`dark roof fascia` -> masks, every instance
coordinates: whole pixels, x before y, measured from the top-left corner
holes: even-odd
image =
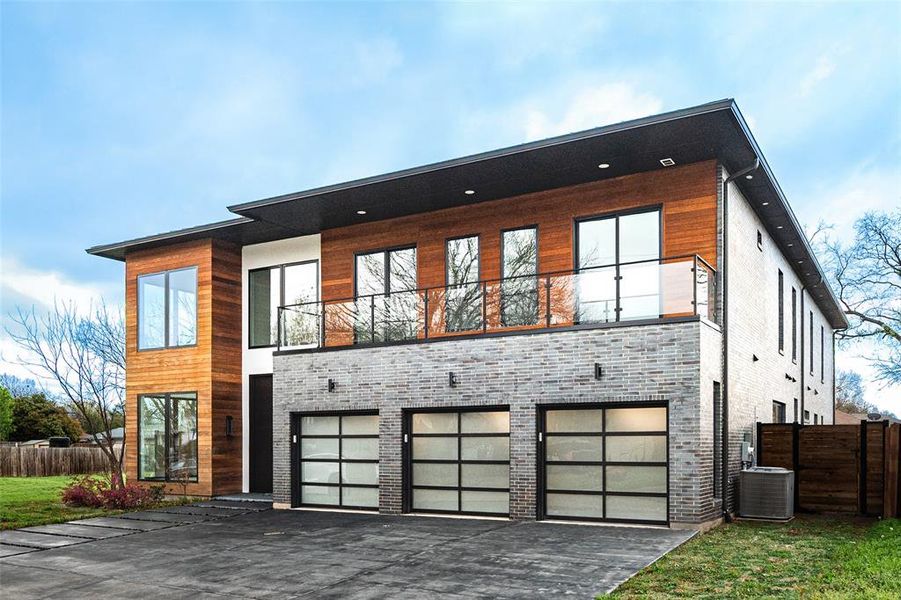
[[[834,292],[825,275],[825,271],[819,262],[802,227],[789,203],[785,194],[781,187],[736,103],[732,102],[731,109],[735,119],[760,162],[760,166],[764,171],[773,188],[782,208],[786,213],[793,229],[801,243],[806,256],[805,260],[811,262],[815,268],[818,276],[818,281],[806,287],[823,287],[836,310],[836,314],[839,318],[838,322],[832,320],[832,325],[837,329],[845,329],[849,327],[849,323]],[[796,265],[791,265],[803,282],[802,271]]]
[[[221,230],[257,222],[251,218],[241,216],[239,217],[212,223],[129,240],[103,245],[98,245],[85,250],[89,254],[123,261],[125,252],[138,246],[161,243],[169,241],[175,243],[186,240],[177,238],[185,238],[198,239],[209,233],[211,238]]]
[[[320,195],[337,192],[429,173],[446,169],[555,146],[609,134],[718,111],[734,107],[734,100],[730,98],[716,101],[693,107],[668,112],[578,132],[467,156],[412,168],[307,190],[229,206],[228,210],[237,214],[242,214],[251,210]]]

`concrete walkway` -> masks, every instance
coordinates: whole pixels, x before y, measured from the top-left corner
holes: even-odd
[[[420,598],[437,595],[452,598],[550,598],[565,595],[585,599],[610,590],[644,567],[691,537],[693,532],[646,528],[301,511],[272,511],[265,503],[215,500],[187,506],[98,518],[0,533],[0,585],[5,596],[19,599],[77,595],[132,599],[151,596],[173,598]]]

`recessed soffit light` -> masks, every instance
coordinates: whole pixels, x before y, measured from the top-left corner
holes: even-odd
[[[674,159],[667,157],[669,158],[664,158],[659,161],[661,165],[667,167],[676,165]]]
[[[779,225],[778,227],[777,225],[777,229],[781,230],[782,228],[783,230],[783,226]]]
[[[367,211],[365,210],[358,210],[355,212],[359,215],[363,215],[367,214]]]
[[[476,190],[468,189],[463,192],[467,195],[473,195],[477,192],[474,191]]]
[[[753,179],[753,175],[752,174],[748,174],[744,177],[748,180],[752,180]]]
[[[769,202],[763,202],[762,205],[764,206],[768,206],[769,204]]]
[[[600,163],[598,166],[598,168],[602,169],[606,169],[610,167],[611,166],[607,163]]]

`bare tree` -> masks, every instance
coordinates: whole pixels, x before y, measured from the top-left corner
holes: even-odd
[[[112,434],[115,417],[124,414],[125,382],[125,330],[121,315],[102,305],[87,316],[80,315],[75,304],[58,303],[45,315],[39,318],[34,309],[18,308],[11,318],[16,327],[7,329],[7,333],[24,352],[19,358],[19,362],[40,379],[44,377],[56,382],[62,395],[88,426],[96,442],[107,458],[114,485],[121,486],[124,480],[124,440],[117,450]]]
[[[846,245],[828,237],[823,243],[830,274],[844,312],[850,321],[850,328],[839,335],[844,342],[868,340],[878,344],[879,350],[870,358],[877,373],[877,379],[886,384],[901,384],[901,208],[892,212],[869,212],[855,223],[855,237],[852,243]]]

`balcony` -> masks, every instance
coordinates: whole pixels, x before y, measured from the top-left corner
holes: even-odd
[[[716,321],[716,271],[698,255],[690,255],[493,280],[484,280],[456,285],[418,289],[278,307],[278,350],[338,348],[424,342],[469,336],[512,334],[517,332],[591,328],[651,321],[662,321],[698,316],[711,321]]]

